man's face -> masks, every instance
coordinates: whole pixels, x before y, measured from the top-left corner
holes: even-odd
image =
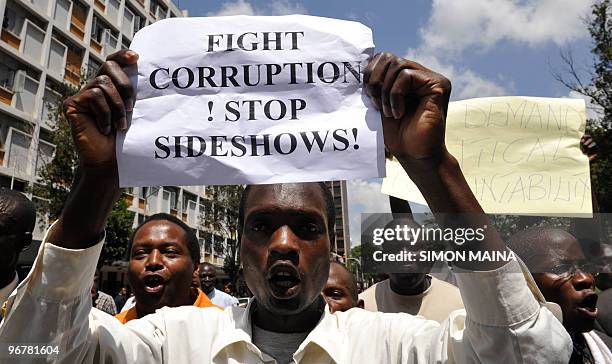
[[[329,242],[325,200],[320,187],[314,183],[299,184],[265,185],[252,186],[244,207],[245,220],[241,238],[241,257],[244,267],[244,275],[248,286],[256,298],[258,304],[270,312],[281,315],[289,315],[301,312],[311,304],[321,292],[327,280],[329,268]]]
[[[121,288],[119,294],[124,296],[127,295],[127,291],[126,288]]]
[[[130,283],[133,289],[137,304],[149,311],[166,306],[174,307],[182,305],[190,304],[190,288],[195,267],[188,250],[185,232],[182,228],[171,222],[163,220],[156,220],[147,223],[140,228],[134,237],[131,251],[128,275]]]
[[[209,264],[202,264],[200,267],[200,271],[199,275],[200,279],[200,285],[204,291],[204,292],[208,293],[214,290],[216,281],[216,273],[214,267]]]
[[[570,267],[576,262],[584,261],[585,257],[577,240],[568,234],[551,237],[553,241],[549,244],[543,244],[538,253],[534,254],[529,260],[528,265],[532,271],[536,271],[533,275],[538,286],[547,300],[559,304],[563,313],[563,324],[567,330],[574,333],[579,332],[586,332],[592,330],[597,313],[597,296],[594,290],[594,279],[591,274],[577,270],[573,275],[566,272],[572,268],[563,269],[562,267]]]
[[[363,307],[363,302],[357,298],[357,288],[354,280],[349,272],[338,264],[330,264],[329,275],[327,282],[322,292],[323,295],[332,313],[338,311],[342,312],[358,306]]]

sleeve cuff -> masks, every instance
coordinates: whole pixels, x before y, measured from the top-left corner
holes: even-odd
[[[487,271],[473,272],[454,267],[456,273],[457,281],[465,307],[468,319],[482,325],[491,326],[510,326],[522,323],[538,313],[540,305],[528,288],[521,265],[515,260],[493,271]]]
[[[47,237],[43,240],[31,271],[23,283],[28,285],[28,289],[32,295],[53,301],[66,301],[79,296],[90,290],[92,285],[96,267],[104,242],[104,234],[97,244],[85,249],[66,249],[47,242]]]

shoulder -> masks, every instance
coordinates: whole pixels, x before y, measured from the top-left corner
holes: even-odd
[[[113,297],[110,295],[104,292],[100,291],[98,291],[98,296],[99,294],[100,298],[107,300],[113,300]]]
[[[387,280],[383,280],[383,281],[376,283],[365,290],[361,293],[360,292],[359,297],[360,299],[364,299],[367,297],[374,297],[377,290],[383,289],[386,284]]]
[[[440,280],[432,276],[431,281],[431,286],[433,291],[440,292],[444,292],[445,295],[452,295],[461,297],[460,296],[460,292],[459,288],[449,283],[442,280]]]
[[[218,294],[221,298],[222,296],[224,300],[232,301],[236,301],[237,303],[237,299],[231,295],[228,294],[222,291],[215,289],[216,293],[217,296]]]

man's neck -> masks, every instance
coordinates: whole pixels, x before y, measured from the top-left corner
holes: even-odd
[[[260,306],[255,306],[252,315],[252,323],[262,329],[269,331],[283,333],[287,333],[310,332],[316,327],[325,309],[325,303],[321,296],[318,296],[312,304],[303,311],[293,315],[281,315],[267,311],[266,309]],[[255,300],[254,305],[258,304]]]
[[[392,280],[390,280],[390,287],[393,292],[399,295],[410,296],[422,294],[424,292],[429,288],[431,284],[431,280],[428,275],[424,275],[422,279],[417,282],[413,285],[405,287],[398,285]]]

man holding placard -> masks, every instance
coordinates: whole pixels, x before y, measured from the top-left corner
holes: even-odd
[[[58,345],[60,362],[167,363],[230,363],[295,362],[299,363],[476,362],[565,362],[571,353],[571,341],[560,322],[532,296],[517,263],[482,262],[466,268],[487,271],[480,273],[465,271],[458,280],[468,314],[455,311],[443,325],[405,314],[380,314],[357,310],[331,314],[320,293],[326,282],[329,269],[329,246],[334,226],[333,209],[329,209],[328,190],[316,183],[282,184],[249,186],[243,195],[241,220],[241,253],[247,284],[255,296],[246,308],[229,308],[223,311],[190,307],[165,308],[143,318],[122,325],[112,317],[89,309],[85,304],[96,261],[103,245],[103,229],[109,213],[119,194],[115,134],[128,128],[127,120],[135,99],[132,85],[121,67],[136,64],[139,55],[131,51],[121,51],[109,57],[101,68],[99,75],[65,103],[65,110],[80,157],[80,173],[60,219],[51,228],[40,251],[32,273],[9,301],[7,319],[0,328],[1,342],[26,342]],[[446,150],[444,142],[444,121],[450,93],[450,82],[442,76],[416,63],[388,54],[379,54],[370,61],[364,73],[364,80],[369,96],[381,111],[385,143],[420,188],[434,212],[482,213],[455,160]],[[495,252],[507,249],[494,229],[489,229],[483,242],[466,248]],[[485,216],[475,215],[468,219],[444,222],[449,226],[475,226],[489,223]],[[22,327],[27,318],[30,327]]]

